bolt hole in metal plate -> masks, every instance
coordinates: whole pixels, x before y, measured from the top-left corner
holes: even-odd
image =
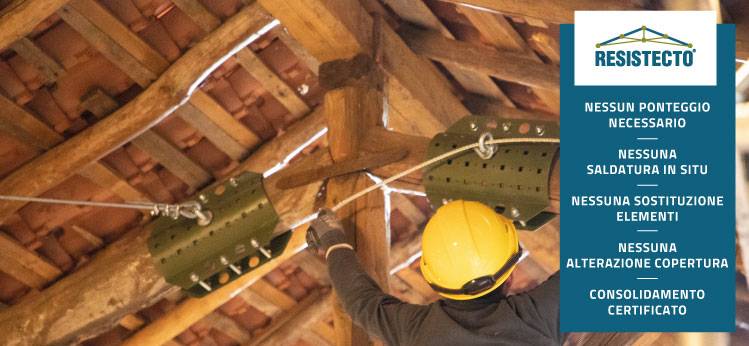
[[[483,160],[473,151],[467,151],[442,162],[427,168],[424,173],[424,183],[427,195],[434,209],[449,201],[461,199],[479,201],[490,206],[500,213],[514,221],[518,229],[535,230],[553,218],[555,214],[543,211],[549,204],[549,178],[554,156],[560,146],[555,143],[524,143],[499,145],[497,151],[491,159]],[[433,138],[427,152],[428,159],[434,157],[458,147],[476,142],[483,132],[491,132],[494,138],[559,138],[559,127],[555,122],[506,119],[497,117],[472,115],[464,118]]]
[[[149,243],[149,249],[158,268],[164,276],[167,282],[181,287],[193,296],[204,295],[208,291],[190,277],[194,273],[202,281],[215,289],[236,279],[239,275],[229,268],[231,264],[240,270],[241,275],[269,261],[252,244],[253,239],[263,247],[269,247],[273,255],[281,254],[288,240],[287,234],[271,240],[274,227],[278,224],[279,218],[266,195],[262,184],[262,174],[247,172],[223,184],[221,188],[213,187],[200,192],[203,209],[213,212],[213,220],[208,226],[198,226],[194,220],[183,218],[176,220],[166,217],[161,217],[155,221]],[[260,257],[260,263],[252,268],[248,265],[249,258],[255,256]],[[225,276],[221,273],[229,273],[229,280]]]

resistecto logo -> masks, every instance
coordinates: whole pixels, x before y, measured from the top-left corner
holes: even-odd
[[[638,28],[595,44],[595,66],[614,67],[658,67],[681,66],[691,67],[694,63],[694,54],[696,50],[692,44],[676,38],[643,25]],[[654,48],[652,49],[621,49],[620,45],[637,45],[629,48]]]
[[[712,11],[576,11],[572,44],[574,48],[572,56],[567,56],[565,61],[573,63],[574,85],[646,86],[685,85],[716,85],[717,57],[717,36],[716,13]]]

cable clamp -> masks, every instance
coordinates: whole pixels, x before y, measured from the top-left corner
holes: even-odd
[[[497,150],[497,144],[486,144],[494,140],[492,133],[487,131],[487,132],[482,133],[480,137],[479,136],[478,146],[474,149],[479,157],[485,160],[491,159]]]
[[[158,203],[154,204],[150,214],[153,216],[157,216],[161,215],[169,217],[176,220],[181,216],[190,219],[197,219],[198,224],[202,226],[208,225],[212,220],[213,216],[211,212],[206,210],[202,210],[202,205],[196,201],[189,201],[179,204],[172,204]]]

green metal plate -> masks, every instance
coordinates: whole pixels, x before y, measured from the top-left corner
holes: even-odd
[[[193,295],[201,295],[208,292],[197,283],[202,281],[209,284],[213,290],[220,287],[219,276],[223,273],[229,273],[229,281],[221,280],[225,284],[241,276],[228,269],[230,264],[241,271],[241,275],[260,266],[268,260],[251,244],[253,239],[262,247],[274,246],[278,249],[271,249],[273,255],[281,253],[288,239],[272,243],[272,234],[279,218],[267,197],[262,184],[262,174],[247,172],[220,185],[201,191],[200,198],[203,209],[213,213],[212,222],[206,226],[199,226],[195,220],[183,218],[176,220],[166,217],[161,217],[155,221],[153,231],[148,242],[150,252],[158,268],[169,283],[179,286]],[[257,257],[256,265],[251,268],[248,262],[252,257]],[[193,274],[197,276],[197,280],[193,280]]]
[[[543,212],[549,203],[549,178],[553,160],[559,145],[554,143],[523,143],[500,145],[492,158],[483,160],[473,151],[468,151],[425,169],[424,184],[431,205],[435,208],[449,201],[459,199],[479,201],[492,207],[499,213],[515,221],[517,228],[525,230],[535,230],[553,218],[554,214]],[[458,147],[477,142],[480,135],[486,132],[491,132],[494,138],[559,138],[559,127],[555,122],[506,119],[497,117],[473,115],[463,118],[452,126],[444,133],[439,134],[432,139],[427,154],[429,159]]]
[[[235,266],[241,271],[242,275],[237,274],[231,270],[227,269],[222,270],[228,275],[229,280],[223,284],[225,285],[245,274],[260,267],[283,253],[291,237],[292,233],[293,232],[287,231],[273,238],[270,242],[271,243],[265,247],[271,251],[272,257],[269,259],[257,253],[243,258],[236,262]],[[199,285],[195,285],[185,290],[188,294],[194,297],[201,297],[208,293],[204,288]],[[204,281],[212,287],[217,288],[221,286],[223,285],[219,282],[219,274],[210,277]],[[250,266],[250,259],[259,260],[258,264],[253,267]]]

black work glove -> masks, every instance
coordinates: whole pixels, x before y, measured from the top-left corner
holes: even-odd
[[[330,247],[339,244],[345,244],[346,240],[340,220],[337,217],[334,212],[328,209],[323,209],[318,213],[318,218],[311,222],[310,226],[307,231],[306,238],[308,245],[311,250],[326,253]]]

